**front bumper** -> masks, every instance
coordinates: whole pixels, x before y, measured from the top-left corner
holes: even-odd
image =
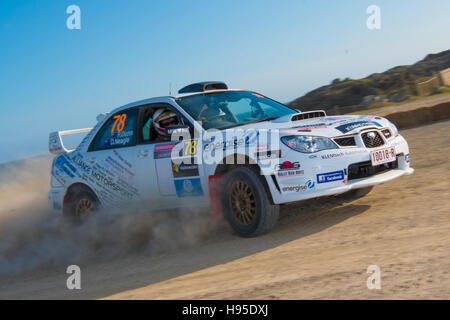
[[[413,173],[414,169],[410,167],[409,154],[409,148],[405,139],[400,135],[389,141],[381,148],[391,147],[395,147],[397,159],[396,166],[366,177],[360,178],[352,178],[349,174],[349,167],[352,165],[365,162],[370,161],[370,152],[378,149],[356,148],[343,148],[332,151],[322,151],[312,155],[307,155],[292,151],[287,151],[281,162],[286,161],[300,163],[301,175],[294,177],[281,177],[275,172],[273,179],[269,178],[267,179],[274,203],[279,204],[319,197],[333,195],[343,193],[355,189],[368,187],[387,182],[403,175],[409,175]]]
[[[275,204],[279,204],[303,200],[319,197],[335,195],[349,191],[353,189],[357,189],[372,186],[390,181],[403,175],[409,175],[414,172],[414,168],[409,168],[405,170],[401,169],[394,169],[390,171],[376,175],[371,177],[354,180],[344,185],[336,187],[331,187],[323,190],[306,192],[301,194],[281,194],[281,193],[273,195],[273,199]]]

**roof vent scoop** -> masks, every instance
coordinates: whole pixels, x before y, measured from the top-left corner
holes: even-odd
[[[325,111],[321,110],[313,110],[315,111],[310,111],[296,114],[292,116],[291,121],[295,121],[304,120],[308,119],[315,118],[325,117],[326,115]]]
[[[223,82],[211,81],[205,81],[207,82],[202,82],[191,84],[183,88],[178,91],[179,94],[186,93],[203,92],[213,90],[227,90],[228,86]]]

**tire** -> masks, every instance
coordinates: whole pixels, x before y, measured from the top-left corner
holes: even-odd
[[[247,167],[239,167],[226,174],[223,187],[222,198],[222,206],[226,217],[233,230],[240,236],[245,237],[254,237],[268,232],[273,229],[277,222],[279,217],[279,205],[275,205],[270,202],[268,192],[265,187],[261,178],[254,171]]]
[[[66,213],[66,218],[71,222],[77,224],[81,224],[86,221],[89,217],[93,215],[98,211],[99,207],[99,202],[97,198],[91,191],[86,188],[79,188],[73,191],[69,198],[68,205]]]
[[[351,190],[339,195],[337,195],[338,198],[348,200],[355,200],[359,198],[363,197],[369,193],[373,188],[373,186],[369,186],[371,187],[360,188],[360,189]]]

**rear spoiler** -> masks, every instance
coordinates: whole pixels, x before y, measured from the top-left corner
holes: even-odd
[[[91,131],[92,128],[85,128],[83,129],[76,129],[72,130],[60,131],[53,132],[49,134],[49,152],[56,155],[64,154],[69,152],[73,150],[66,149],[63,143],[62,138],[63,135],[69,135],[74,134],[83,133]]]

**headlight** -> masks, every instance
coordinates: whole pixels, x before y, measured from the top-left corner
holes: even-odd
[[[397,127],[392,123],[393,122],[388,121],[388,126],[391,131],[393,135],[393,137],[397,137],[399,134]]]
[[[312,153],[324,150],[331,149],[338,149],[337,145],[330,139],[325,137],[313,136],[307,136],[298,135],[294,136],[286,136],[281,138],[281,140],[285,145],[294,150],[304,153]]]

